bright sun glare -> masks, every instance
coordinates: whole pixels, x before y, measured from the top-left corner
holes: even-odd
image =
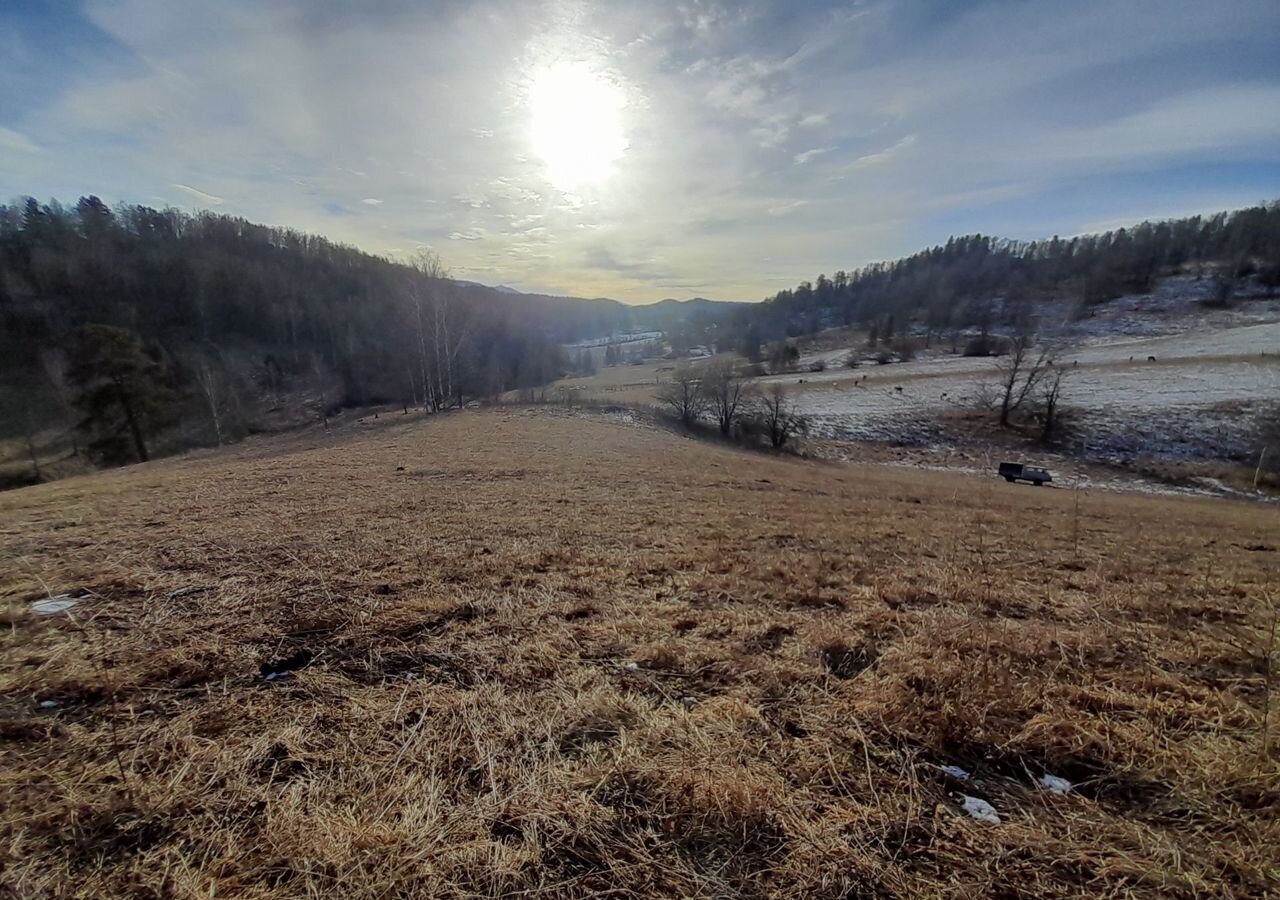
[[[581,62],[558,62],[539,71],[533,79],[530,90],[531,140],[534,151],[545,163],[549,180],[562,190],[574,190],[603,183],[628,146],[624,133],[622,116],[626,101],[620,87]]]

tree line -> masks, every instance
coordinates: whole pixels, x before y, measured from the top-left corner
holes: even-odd
[[[316,236],[206,212],[193,215],[135,205],[108,206],[92,195],[70,207],[28,199],[0,207],[0,408],[7,437],[64,423],[75,451],[85,448],[100,462],[119,463],[147,457],[152,439],[176,446],[235,439],[271,415],[323,415],[343,406],[392,403],[438,410],[553,380],[568,370],[561,344],[619,326],[618,305],[506,293],[450,280],[436,257],[423,252],[409,264],[395,263]]]
[[[761,341],[813,333],[828,327],[856,325],[874,331],[877,340],[888,344],[913,326],[929,342],[971,326],[983,329],[1014,324],[1044,299],[1075,298],[1078,315],[1087,316],[1091,307],[1126,294],[1150,292],[1160,276],[1185,270],[1213,280],[1212,303],[1229,304],[1242,279],[1252,276],[1272,294],[1280,285],[1280,205],[1279,201],[1238,211],[1141,224],[1099,234],[1025,242],[977,234],[959,237],[905,258],[826,275],[778,293],[755,308],[735,311],[734,340],[747,347],[758,347]]]

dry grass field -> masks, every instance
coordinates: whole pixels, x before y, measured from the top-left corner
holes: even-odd
[[[5,600],[0,669],[0,890],[17,897],[488,897],[492,896],[1061,897],[1260,897],[1280,890],[1280,717],[1271,671],[1280,583],[1280,518],[1275,509],[1235,502],[1037,489],[964,476],[772,458],[584,414],[535,408],[474,411],[419,422],[308,432],[0,494],[0,592]],[[34,615],[30,601],[71,590],[88,593],[66,613]],[[1001,822],[977,821],[961,808],[963,794],[990,802]],[[1073,782],[1062,796],[1037,784],[1046,772]]]

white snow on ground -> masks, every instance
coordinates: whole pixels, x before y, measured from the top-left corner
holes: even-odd
[[[1097,462],[1125,464],[1136,457],[1157,457],[1169,460],[1222,460],[1253,451],[1256,414],[1280,400],[1280,300],[1257,299],[1257,287],[1246,288],[1254,297],[1224,310],[1207,309],[1201,304],[1212,284],[1186,277],[1165,280],[1150,296],[1120,298],[1097,308],[1090,318],[1071,322],[1069,304],[1050,309],[1041,321],[1047,325],[1056,313],[1058,326],[1044,329],[1049,338],[1069,345],[1059,358],[1069,364],[1061,402],[1072,414],[1078,453]],[[797,372],[760,378],[760,384],[783,383],[819,438],[881,442],[914,448],[919,459],[904,464],[951,470],[988,471],[969,462],[931,457],[956,442],[939,413],[975,408],[985,385],[995,384],[998,360],[961,357],[935,347],[909,362],[876,365],[865,348],[849,346],[804,356]],[[1073,472],[1069,484],[1088,488],[1222,496],[1238,492],[1207,482],[1180,487],[1134,477],[1131,473],[1112,478],[1095,468]],[[852,370],[844,363],[854,351],[865,361]],[[808,371],[817,360],[826,364],[825,372]]]
[[[1206,428],[1221,430],[1241,418],[1225,406],[1235,404],[1256,405],[1280,400],[1280,321],[1211,331],[1135,339],[1113,339],[1066,353],[1062,359],[1074,362],[1064,383],[1064,404],[1086,414],[1097,425],[1130,428],[1142,424],[1157,428],[1165,421],[1184,425],[1199,417]],[[909,362],[770,376],[759,380],[763,383],[783,383],[792,390],[799,410],[811,417],[818,435],[837,438],[896,439],[904,429],[911,430],[943,409],[974,406],[983,383],[995,381],[998,360],[932,354]],[[850,353],[848,348],[821,355],[843,359]]]

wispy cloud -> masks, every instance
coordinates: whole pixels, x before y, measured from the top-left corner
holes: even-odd
[[[888,162],[903,151],[915,145],[918,136],[914,134],[909,134],[883,149],[857,157],[847,165],[846,169],[855,169],[873,166]]]
[[[797,200],[786,203],[769,207],[767,210],[768,215],[775,217],[785,216],[797,211],[806,205],[807,201],[801,200]]]
[[[25,134],[9,129],[0,127],[0,149],[9,150],[26,154],[41,153],[41,148]]]
[[[170,186],[181,191],[198,200],[203,203],[210,205],[220,205],[225,202],[223,198],[182,183],[174,183]]]
[[[793,156],[793,162],[797,165],[803,165],[820,156],[831,152],[837,148],[833,147],[822,147],[820,148],[815,148],[804,151]]]

